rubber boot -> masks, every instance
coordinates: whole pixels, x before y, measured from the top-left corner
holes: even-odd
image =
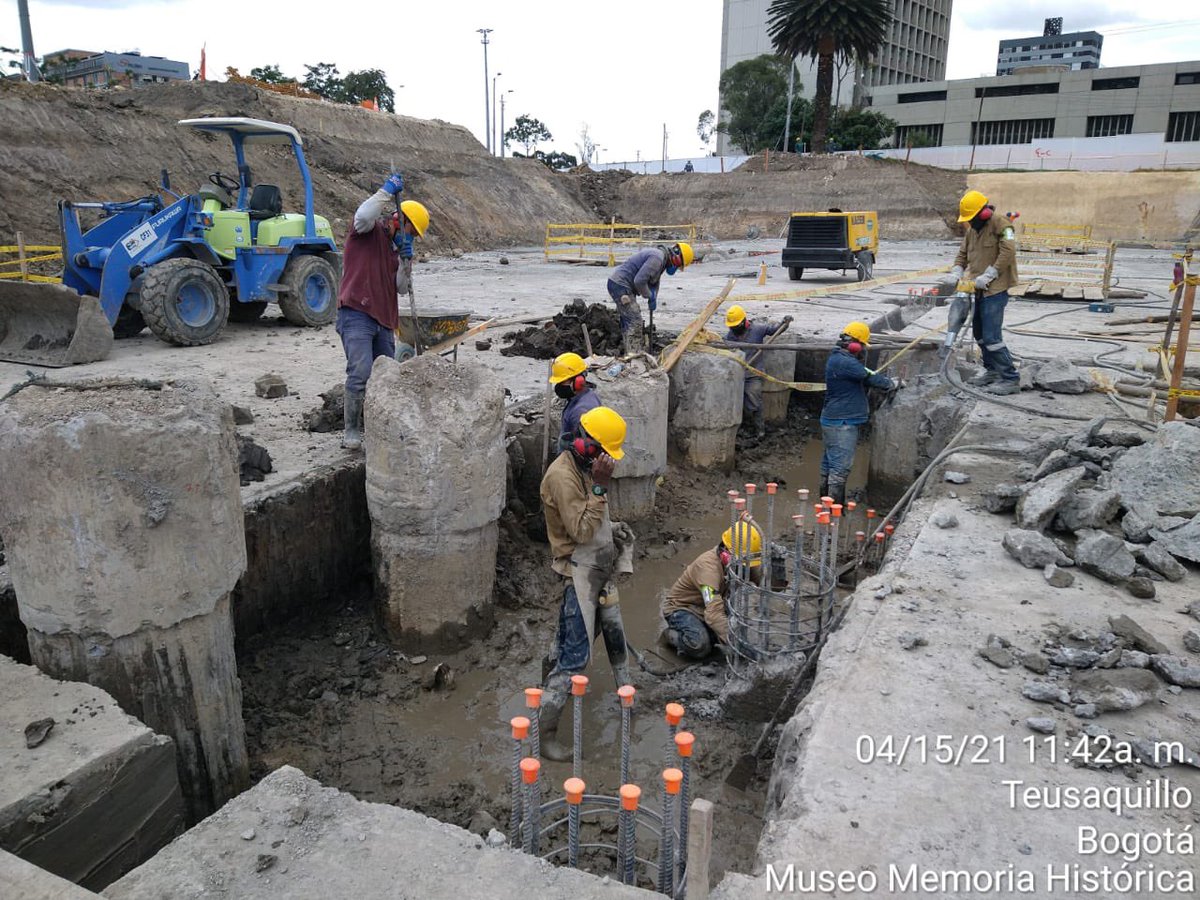
[[[361,450],[363,432],[362,428],[363,414],[364,393],[346,391],[344,401],[344,434],[341,446],[346,449],[353,451]]]
[[[540,748],[541,756],[551,761],[562,762],[573,760],[573,748],[564,745],[558,739],[559,725],[566,702],[567,696],[565,692],[558,690],[547,690],[542,699],[540,718]]]
[[[623,332],[623,339],[625,355],[630,356],[638,354],[644,351],[645,347],[644,325],[639,319],[631,324],[628,329]]]
[[[613,672],[617,687],[619,688],[626,685],[636,686],[632,678],[630,670],[627,662],[623,662],[613,666]]]
[[[845,504],[846,486],[845,480],[834,478],[830,478],[828,484],[828,494],[824,495],[832,497],[834,503],[844,505]]]
[[[757,438],[760,440],[764,438],[766,433],[764,412],[761,406],[753,413],[753,421]]]
[[[821,475],[817,500],[818,499],[829,495],[829,478],[827,474]]]

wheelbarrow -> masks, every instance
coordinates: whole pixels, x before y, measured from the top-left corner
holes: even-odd
[[[463,335],[469,328],[470,310],[427,310],[416,315],[416,326],[419,330],[419,342],[412,315],[401,312],[396,332],[397,338],[395,357],[400,363],[415,356],[417,343],[427,349],[432,349],[445,342]],[[444,351],[442,355],[452,354],[456,362],[458,343],[452,348]]]

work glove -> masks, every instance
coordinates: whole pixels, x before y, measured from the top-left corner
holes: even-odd
[[[782,320],[781,325],[785,326],[790,324],[793,320],[793,317],[790,315],[786,315]]]
[[[394,197],[403,191],[404,183],[402,174],[398,172],[393,172],[387,179],[381,187],[381,190]]]
[[[975,278],[974,285],[976,291],[984,291],[998,276],[998,270],[993,266],[989,266],[984,272]]]
[[[657,297],[658,289],[652,286],[649,290],[648,307],[650,311],[656,310],[657,304]]]
[[[392,240],[393,245],[396,250],[402,259],[410,260],[414,257],[413,244],[413,236],[405,233],[401,231],[397,231]]]
[[[963,277],[964,271],[962,267],[956,265],[947,273],[939,278],[939,283],[955,288],[957,287],[958,283]]]

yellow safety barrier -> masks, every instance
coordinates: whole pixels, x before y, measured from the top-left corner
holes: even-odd
[[[59,283],[62,278],[30,271],[30,265],[45,263],[61,263],[62,256],[60,247],[51,245],[28,245],[20,243],[14,245],[0,245],[0,256],[15,254],[16,259],[0,259],[0,279],[45,283]]]
[[[1092,233],[1092,225],[1044,223],[1022,223],[1021,234],[1019,240],[1019,248],[1026,251],[1037,250],[1068,250],[1076,252],[1087,252],[1086,244],[1090,241]]]
[[[544,251],[546,260],[590,263],[611,266],[647,246],[669,246],[680,241],[696,241],[697,226],[693,224],[671,225],[613,223],[547,224]]]
[[[1021,283],[1010,290],[1010,296],[1022,296],[1029,294],[1048,296],[1061,296],[1067,299],[1099,300],[1106,298],[1111,287],[1116,245],[1112,242],[1081,240],[1079,244],[1085,256],[1046,255],[1028,252],[1022,248],[1017,253],[1017,265]]]

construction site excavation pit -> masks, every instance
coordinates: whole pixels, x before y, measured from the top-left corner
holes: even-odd
[[[327,614],[281,622],[239,642],[239,665],[252,778],[257,781],[285,764],[363,800],[405,807],[487,837],[490,831],[510,832],[513,717],[530,715],[524,690],[542,684],[543,658],[550,650],[559,602],[559,579],[551,571],[535,495],[538,459],[513,472],[510,465],[508,495],[499,520],[493,627],[484,636],[435,649],[399,649],[387,639],[372,592],[361,579]],[[730,471],[691,469],[672,463],[658,480],[652,515],[631,522],[638,544],[634,573],[619,589],[627,639],[648,670],[630,660],[636,688],[631,724],[629,780],[642,788],[642,806],[658,811],[665,767],[676,764],[665,710],[671,702],[685,707],[681,728],[695,735],[690,794],[714,804],[711,883],[728,871],[752,872],[763,823],[774,732],[803,696],[804,686],[790,692],[799,664],[780,682],[764,683],[756,696],[723,700],[731,670],[720,653],[691,666],[660,644],[659,596],[695,557],[716,544],[729,521],[728,491],[754,484],[762,495],[756,511],[765,522],[766,484],[779,485],[775,532],[787,532],[803,487],[817,498],[821,449],[818,425],[795,401],[787,418],[758,443],[742,441]],[[621,781],[621,709],[614,677],[600,641],[586,673],[590,682],[583,700],[582,773],[588,793],[616,797]],[[617,843],[617,815],[582,820],[580,867],[618,879],[615,854],[586,845]],[[847,529],[865,529],[870,502],[886,510],[889,497],[873,498],[867,489],[868,447],[864,440],[848,487],[858,512],[847,514]],[[541,761],[542,800],[560,797],[573,764]],[[521,417],[508,410],[510,462],[514,445],[541,441],[540,421],[522,430],[511,423]],[[569,702],[558,735],[570,747],[574,716]],[[566,825],[542,840],[541,852],[566,843]],[[639,833],[638,857],[654,857],[649,833]],[[653,888],[654,868],[648,864],[638,883]],[[848,570],[837,595],[845,595],[857,575]],[[765,742],[764,727],[783,703]],[[427,565],[418,552],[411,553],[410,565]],[[761,753],[748,767],[746,758],[757,748]]]

